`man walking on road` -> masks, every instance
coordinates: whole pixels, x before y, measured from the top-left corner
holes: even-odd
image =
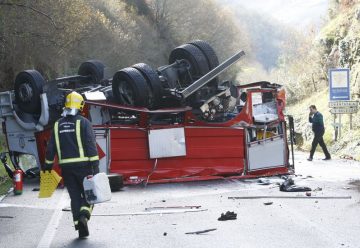
[[[84,196],[83,179],[89,175],[96,175],[99,171],[99,160],[94,133],[90,121],[79,114],[84,106],[84,99],[78,92],[72,92],[66,96],[65,107],[61,119],[55,122],[53,131],[47,146],[45,165],[43,170],[51,170],[54,162],[55,153],[57,154],[58,162],[61,168],[65,186],[66,186],[71,199],[71,207],[75,228],[79,233],[79,238],[86,238],[89,234],[87,223],[90,218],[93,206],[88,204]]]
[[[312,123],[312,129],[314,133],[314,136],[310,153],[310,157],[307,160],[312,162],[314,153],[318,144],[320,145],[326,157],[322,160],[329,160],[332,158],[331,157],[324,142],[323,137],[325,130],[324,126],[323,117],[321,113],[317,111],[316,105],[312,105],[308,108],[310,109],[309,118],[309,122]]]

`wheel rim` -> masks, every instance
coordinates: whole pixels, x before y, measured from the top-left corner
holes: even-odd
[[[19,88],[19,96],[22,102],[30,102],[33,96],[33,92],[31,87],[29,83],[26,83],[22,84]]]
[[[125,81],[120,81],[118,87],[119,92],[120,96],[122,102],[128,105],[134,105],[135,101],[134,97],[135,99],[134,93],[130,85]]]

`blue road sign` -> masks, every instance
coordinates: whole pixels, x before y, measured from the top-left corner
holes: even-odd
[[[330,101],[349,100],[350,100],[350,69],[330,69],[329,72],[329,76],[330,96]]]

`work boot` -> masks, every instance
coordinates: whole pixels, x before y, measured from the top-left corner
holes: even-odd
[[[306,159],[309,161],[312,161],[314,159],[310,157]]]
[[[88,219],[84,216],[80,216],[79,220],[78,225],[79,238],[84,238],[88,236],[89,236],[89,232],[87,223],[88,221]]]
[[[331,157],[327,157],[323,159],[321,160],[331,160]]]

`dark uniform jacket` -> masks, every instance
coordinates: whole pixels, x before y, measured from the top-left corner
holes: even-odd
[[[47,147],[45,164],[46,168],[51,168],[54,162],[55,153],[57,154],[58,162],[61,167],[68,166],[78,166],[99,165],[99,159],[96,144],[95,136],[90,121],[81,115],[77,115],[75,116],[67,116],[62,118],[55,122],[53,131],[52,133]]]
[[[324,126],[323,117],[321,113],[320,112],[316,112],[313,116],[314,117],[309,117],[309,122],[312,123],[312,129],[316,134],[323,133],[325,130]]]

